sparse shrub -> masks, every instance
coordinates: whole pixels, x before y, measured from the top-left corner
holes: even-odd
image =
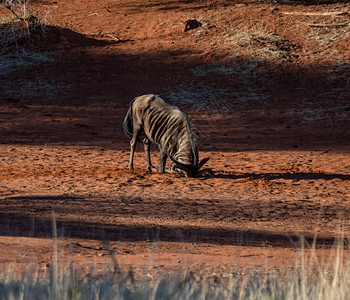
[[[12,15],[13,15],[14,19],[25,22],[27,24],[28,28],[32,28],[38,26],[40,23],[38,19],[37,18],[27,6],[27,1],[25,0],[0,0],[0,6],[2,6],[11,11]]]
[[[0,8],[8,9],[12,14],[12,18],[0,19],[0,75],[4,75],[15,72],[29,66],[53,61],[54,57],[54,53],[43,50],[33,45],[32,40],[32,32],[39,33],[40,38],[45,38],[44,35],[45,27],[44,23],[39,21],[32,11],[27,8],[26,1],[14,0],[0,0]],[[9,82],[8,93],[11,93],[14,84]]]
[[[238,56],[242,56],[242,53],[247,53],[250,57],[264,61],[269,61],[288,60],[292,57],[294,49],[298,46],[293,44],[285,38],[283,38],[276,34],[271,32],[263,26],[258,26],[251,29],[245,28],[229,34],[226,37],[226,44],[232,46],[236,48],[234,52]]]

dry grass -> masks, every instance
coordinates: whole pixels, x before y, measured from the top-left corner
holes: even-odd
[[[198,112],[203,112],[208,110],[215,111],[222,113],[229,113],[235,110],[233,109],[238,103],[241,107],[247,104],[258,102],[262,102],[266,101],[265,96],[254,91],[240,91],[230,88],[220,88],[215,86],[205,85],[196,85],[195,87],[189,86],[180,87],[166,93],[166,97],[169,98],[172,102],[183,105],[190,105]]]
[[[350,24],[349,22],[348,26],[336,27],[329,26],[321,27],[311,27],[309,28],[309,32],[307,38],[312,41],[316,43],[320,48],[321,49],[328,47],[328,48],[333,46],[341,41],[348,41],[350,38]]]
[[[299,122],[304,123],[326,120],[333,120],[333,122],[340,122],[348,120],[350,116],[350,106],[337,104],[338,105],[332,105],[330,104],[321,106],[317,102],[311,101],[305,101],[301,104],[291,110],[289,114],[292,119]]]
[[[296,45],[294,45],[289,41],[270,31],[264,26],[257,26],[252,28],[246,28],[227,34],[226,39],[226,44],[234,48],[233,56],[245,56],[265,61],[270,61],[289,60]]]
[[[254,271],[247,273],[236,272],[229,274],[209,275],[192,273],[188,271],[173,273],[165,273],[157,278],[151,279],[146,271],[144,277],[136,280],[132,269],[128,272],[118,269],[117,262],[111,257],[110,269],[105,270],[104,275],[94,276],[92,269],[90,275],[83,277],[79,275],[79,271],[71,267],[61,268],[57,264],[57,254],[53,255],[52,270],[48,276],[44,277],[38,272],[32,269],[24,275],[13,272],[4,271],[0,278],[0,299],[95,299],[212,299],[251,299],[336,300],[348,299],[350,288],[348,283],[350,279],[350,267],[348,263],[343,261],[344,242],[340,240],[337,246],[333,249],[328,263],[320,261],[316,258],[314,248],[302,240],[298,259],[293,269],[265,272]],[[310,247],[311,254],[306,255],[305,247]],[[53,251],[57,253],[55,246]]]
[[[0,52],[0,75],[6,75],[15,72],[20,71],[29,66],[38,65],[47,62],[53,62],[56,54],[51,52],[45,51],[41,52],[34,49],[17,49],[13,51],[7,51],[3,48]]]
[[[314,56],[319,58],[323,60],[327,60],[333,61],[335,57],[339,57],[342,52],[347,50],[341,48],[345,48],[348,44],[350,39],[350,22],[348,26],[338,27],[327,26],[323,27],[310,27],[308,30],[308,35],[306,36],[306,40],[317,46],[318,50],[313,53]],[[348,64],[348,60],[344,57],[343,59],[338,59],[338,64]]]
[[[54,61],[54,53],[46,51],[41,51],[31,46],[31,30],[34,25],[36,30],[44,30],[45,27],[43,23],[38,23],[38,20],[32,15],[29,16],[33,18],[26,19],[28,13],[24,4],[20,4],[17,10],[21,12],[21,14],[10,18],[0,18],[0,75],[5,75],[22,70],[28,66],[41,64],[42,63]],[[10,3],[13,1],[6,1]]]

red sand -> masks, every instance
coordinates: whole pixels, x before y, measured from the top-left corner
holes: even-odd
[[[326,259],[335,240],[350,231],[350,196],[349,191],[350,169],[349,89],[342,85],[350,73],[349,66],[338,62],[350,61],[349,39],[327,46],[331,52],[318,53],[318,45],[305,38],[312,29],[306,24],[331,22],[327,16],[283,15],[283,11],[349,11],[348,5],[342,2],[321,5],[275,4],[265,1],[126,1],[35,1],[32,7],[48,25],[46,38],[33,34],[33,42],[37,47],[56,52],[55,61],[0,76],[0,141],[0,264],[5,267],[34,263],[44,270],[51,267],[54,246],[52,223],[55,218],[57,226],[59,260],[63,263],[75,262],[80,268],[94,266],[102,270],[111,265],[114,257],[120,266],[151,270],[187,268],[195,270],[231,272],[242,267],[283,269],[294,265],[300,254],[300,236],[306,237],[309,244],[317,235],[316,252]],[[143,146],[136,154],[134,171],[126,170],[129,154],[129,142],[122,129],[122,122],[130,101],[141,94],[181,90],[186,85],[221,89],[228,87],[244,93],[252,86],[269,101],[237,103],[222,111],[223,102],[212,102],[207,109],[197,111],[196,106],[180,105],[198,127],[200,158],[210,157],[208,164],[216,173],[215,177],[182,178],[175,175],[146,173]],[[277,61],[265,61],[248,84],[241,73],[195,76],[193,69],[223,63],[227,66],[248,62],[256,66],[258,59],[249,61],[250,48],[232,49],[229,37],[243,29],[256,27],[259,23],[267,30],[286,38],[284,56]],[[33,79],[54,84],[56,89],[33,95],[18,88],[24,81]],[[204,26],[184,32],[184,21],[197,18]],[[332,22],[344,23],[348,15],[332,17]],[[267,42],[257,38],[251,47],[264,47]],[[153,146],[152,157],[155,167],[158,163],[158,154]],[[232,56],[239,49],[242,57]]]

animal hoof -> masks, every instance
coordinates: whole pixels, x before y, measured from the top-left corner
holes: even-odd
[[[153,167],[149,167],[145,169],[149,172],[156,172],[157,170],[157,169]]]

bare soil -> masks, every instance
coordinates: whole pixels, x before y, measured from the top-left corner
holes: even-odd
[[[190,269],[195,271],[230,273],[247,269],[283,269],[295,266],[300,256],[301,236],[306,238],[306,253],[311,246],[324,264],[333,256],[331,249],[339,238],[347,236],[350,229],[350,130],[349,126],[350,104],[350,7],[347,1],[267,1],[259,0],[221,1],[123,0],[75,1],[60,0],[56,1],[31,1],[30,8],[43,23],[43,27],[32,31],[29,40],[22,40],[11,48],[45,54],[49,59],[39,64],[11,67],[0,75],[0,261],[3,269],[12,267],[22,269],[33,263],[44,273],[51,269],[56,248],[61,264],[73,263],[80,268],[104,270],[112,266],[149,270],[149,275],[166,270]],[[144,148],[139,144],[134,170],[128,170],[129,142],[122,129],[122,122],[132,98],[147,93],[161,94],[180,107],[191,117],[199,132],[198,144],[200,158],[211,157],[207,165],[215,171],[215,177],[183,178],[176,175],[145,172]],[[157,166],[159,152],[153,147],[152,160]],[[1,18],[10,18],[9,12],[2,8]]]

